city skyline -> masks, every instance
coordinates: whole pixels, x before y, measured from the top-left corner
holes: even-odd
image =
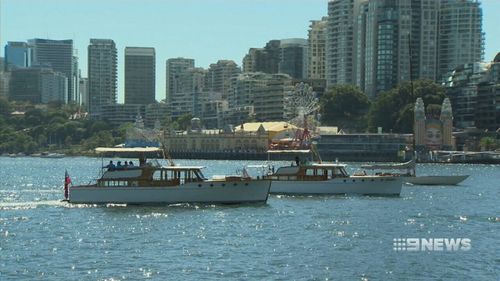
[[[33,0],[2,0],[0,15],[0,41],[2,52],[0,56],[4,56],[3,46],[9,41],[26,41],[33,38],[52,39],[58,40],[69,39],[74,40],[74,46],[78,51],[79,65],[83,77],[87,77],[87,48],[91,38],[111,39],[116,42],[118,54],[118,102],[124,103],[124,47],[153,47],[156,51],[156,100],[160,101],[165,98],[165,64],[167,59],[179,57],[191,58],[195,60],[195,66],[207,69],[209,65],[223,59],[233,60],[241,67],[243,58],[251,47],[262,48],[270,39],[307,38],[310,20],[318,20],[327,15],[328,0],[295,0],[283,2],[279,0],[235,1],[220,0],[202,1],[191,0],[187,1],[150,2],[126,0],[122,1],[111,0],[103,1],[90,0],[85,2],[53,0]],[[500,51],[500,37],[495,25],[495,11],[500,11],[500,1],[490,0],[483,0],[483,30],[486,34],[485,49],[485,61],[491,61],[496,53]],[[27,10],[37,10],[36,14],[26,13]]]

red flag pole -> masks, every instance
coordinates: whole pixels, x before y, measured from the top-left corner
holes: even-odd
[[[71,182],[71,180],[67,171],[66,169],[65,173],[64,188],[64,196],[65,200],[69,200],[69,185]]]

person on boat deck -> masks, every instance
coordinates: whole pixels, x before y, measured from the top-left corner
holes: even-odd
[[[128,165],[127,161],[124,161],[123,169],[128,169]]]
[[[129,167],[134,167],[134,165],[132,161],[128,161],[130,162],[128,163]]]
[[[116,169],[121,170],[119,169],[123,169],[123,167],[120,160],[119,162],[118,160],[116,167]]]
[[[301,165],[300,164],[300,159],[297,155],[295,158],[296,167],[297,166]]]
[[[146,163],[146,158],[144,157],[140,157],[139,160],[139,166],[144,166]]]
[[[112,171],[115,170],[116,167],[115,166],[112,160],[111,160],[108,165],[107,165],[103,167],[108,169],[108,171]]]

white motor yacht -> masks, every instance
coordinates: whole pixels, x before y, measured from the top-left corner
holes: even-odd
[[[271,193],[278,194],[308,195],[331,194],[351,194],[395,196],[399,196],[401,191],[403,182],[401,177],[394,176],[362,175],[349,175],[345,169],[346,165],[337,163],[303,163],[303,164],[288,166],[279,168],[272,174],[263,178],[272,180],[271,187]]]
[[[125,168],[108,168],[94,184],[86,185],[76,185],[68,187],[67,197],[68,202],[75,203],[102,204],[106,203],[129,204],[162,204],[185,203],[234,204],[238,203],[263,202],[267,201],[271,181],[263,179],[253,179],[241,176],[230,176],[215,180],[207,180],[202,173],[202,167],[192,166],[163,166],[146,163],[145,155],[149,153],[160,152],[160,148],[97,148],[98,152],[124,153],[128,155],[132,153],[140,155],[140,166],[129,166]]]

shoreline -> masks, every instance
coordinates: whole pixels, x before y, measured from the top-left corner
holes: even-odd
[[[169,154],[172,159],[207,160],[235,160],[272,161],[294,161],[298,154],[294,153],[278,153],[256,152],[171,152]],[[371,151],[367,152],[362,151],[356,152],[348,152],[320,151],[322,161],[329,162],[397,162],[403,162],[408,161],[395,155],[382,152]],[[75,153],[71,152],[60,151],[58,152],[49,152],[55,156],[34,154],[26,154],[22,153],[14,154],[2,154],[0,157],[7,157],[14,158],[25,157],[55,159],[59,159],[67,157],[92,157],[99,158],[104,157],[111,158],[118,157],[112,153],[100,155],[92,151]],[[458,164],[483,164],[500,165],[500,159],[460,159],[452,161],[419,161],[416,163]],[[164,157],[152,154],[147,157],[159,159]],[[124,158],[135,158],[135,156],[131,155]],[[311,158],[308,155],[300,157]]]

